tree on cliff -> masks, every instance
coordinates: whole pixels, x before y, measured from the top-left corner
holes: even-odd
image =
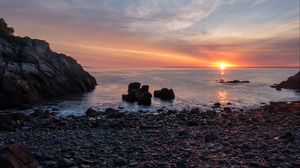
[[[11,27],[8,27],[8,26],[4,19],[2,18],[0,18],[0,37],[9,37],[13,35],[14,31],[15,30]]]

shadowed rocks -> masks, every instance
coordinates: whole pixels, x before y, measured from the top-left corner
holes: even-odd
[[[10,113],[6,114],[2,114],[0,117],[0,131],[16,131],[20,129],[25,125],[30,122],[31,122],[31,118],[23,114],[19,113]]]
[[[137,82],[133,82],[128,85],[128,94],[126,94],[122,95],[122,99],[123,101],[132,102],[137,102],[139,106],[140,105],[150,106],[151,105],[151,101],[152,95],[149,91],[149,86],[147,85],[143,85],[141,88],[141,83]]]
[[[276,90],[281,90],[283,88],[287,89],[291,89],[300,90],[300,70],[299,72],[292,76],[287,79],[286,81],[282,81],[281,83],[272,85],[271,87],[276,88]]]
[[[7,34],[4,36],[0,35],[0,108],[5,108],[30,106],[40,100],[44,99],[93,90],[95,88],[96,82],[95,78],[85,71],[80,64],[78,64],[76,60],[63,54],[59,54],[51,50],[48,43],[42,40],[32,39],[28,37],[17,37],[12,35],[8,36]]]
[[[175,95],[173,89],[163,88],[160,90],[155,90],[154,92],[154,96],[155,98],[159,98],[164,101],[169,101],[175,99]]]

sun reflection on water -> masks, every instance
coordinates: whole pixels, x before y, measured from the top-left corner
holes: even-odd
[[[227,94],[227,91],[223,91],[225,90],[221,91],[218,91],[218,98],[220,103],[223,104],[227,104],[229,102]]]

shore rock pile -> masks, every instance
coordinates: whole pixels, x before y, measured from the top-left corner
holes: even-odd
[[[180,110],[165,110],[154,113],[144,113],[122,112],[117,109],[108,108],[103,112],[91,114],[97,117],[85,116],[72,116],[62,117],[45,115],[40,111],[30,115],[30,121],[17,126],[19,131],[5,131],[0,129],[0,148],[13,143],[21,143],[27,146],[43,168],[77,167],[81,168],[88,167],[92,168],[105,167],[199,167],[199,165],[206,167],[300,167],[299,159],[300,147],[300,101],[297,102],[273,102],[258,108],[241,110],[233,108],[225,108],[218,112],[214,110],[202,110],[198,108],[187,108]],[[20,159],[23,155],[21,152],[13,156]],[[0,113],[0,119],[9,117]],[[15,122],[23,119],[12,117]],[[0,161],[0,168],[4,165]]]
[[[155,90],[154,93],[154,97],[159,98],[164,101],[167,101],[175,99],[175,95],[173,89],[163,88],[160,90]]]
[[[282,88],[291,89],[300,90],[300,71],[294,75],[290,77],[285,81],[282,82],[277,85],[277,84],[270,86],[275,88],[277,88],[275,89],[280,90]]]
[[[77,93],[94,90],[96,83],[95,78],[85,71],[80,64],[78,64],[76,60],[68,56],[54,52],[50,49],[49,45],[46,41],[34,39],[27,37],[18,37],[13,35],[13,29],[8,27],[4,20],[5,19],[0,19],[0,24],[1,28],[0,35],[0,108],[6,108],[30,106],[40,100],[74,93]]]
[[[140,105],[150,106],[151,105],[151,101],[152,95],[149,91],[149,86],[147,85],[143,85],[141,88],[141,83],[137,82],[133,82],[128,85],[128,94],[126,94],[122,95],[122,99],[123,101],[132,102],[137,102],[139,106]]]

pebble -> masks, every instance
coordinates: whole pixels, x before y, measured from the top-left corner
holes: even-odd
[[[114,159],[114,165],[117,166],[123,166],[127,165],[127,161],[123,158],[122,157],[118,157]]]
[[[97,113],[96,118],[86,117],[73,117],[61,118],[57,117],[35,118],[21,126],[29,127],[25,130],[19,130],[19,124],[16,131],[0,131],[0,146],[16,142],[26,144],[44,168],[67,167],[81,168],[96,167],[197,167],[241,167],[292,167],[299,167],[300,136],[297,111],[291,111],[287,113],[280,108],[276,108],[276,105],[266,105],[258,109],[247,109],[243,112],[236,112],[235,117],[224,117],[224,113],[213,110],[206,113],[196,108],[187,108],[183,111],[174,110],[152,113],[118,113],[117,110],[108,109],[109,113]],[[258,110],[264,120],[250,120],[256,115]],[[97,123],[96,127],[90,128],[93,122]],[[61,126],[59,122],[66,122]]]
[[[70,167],[75,165],[74,161],[71,160],[67,158],[62,158],[58,160],[58,165],[62,167]]]

